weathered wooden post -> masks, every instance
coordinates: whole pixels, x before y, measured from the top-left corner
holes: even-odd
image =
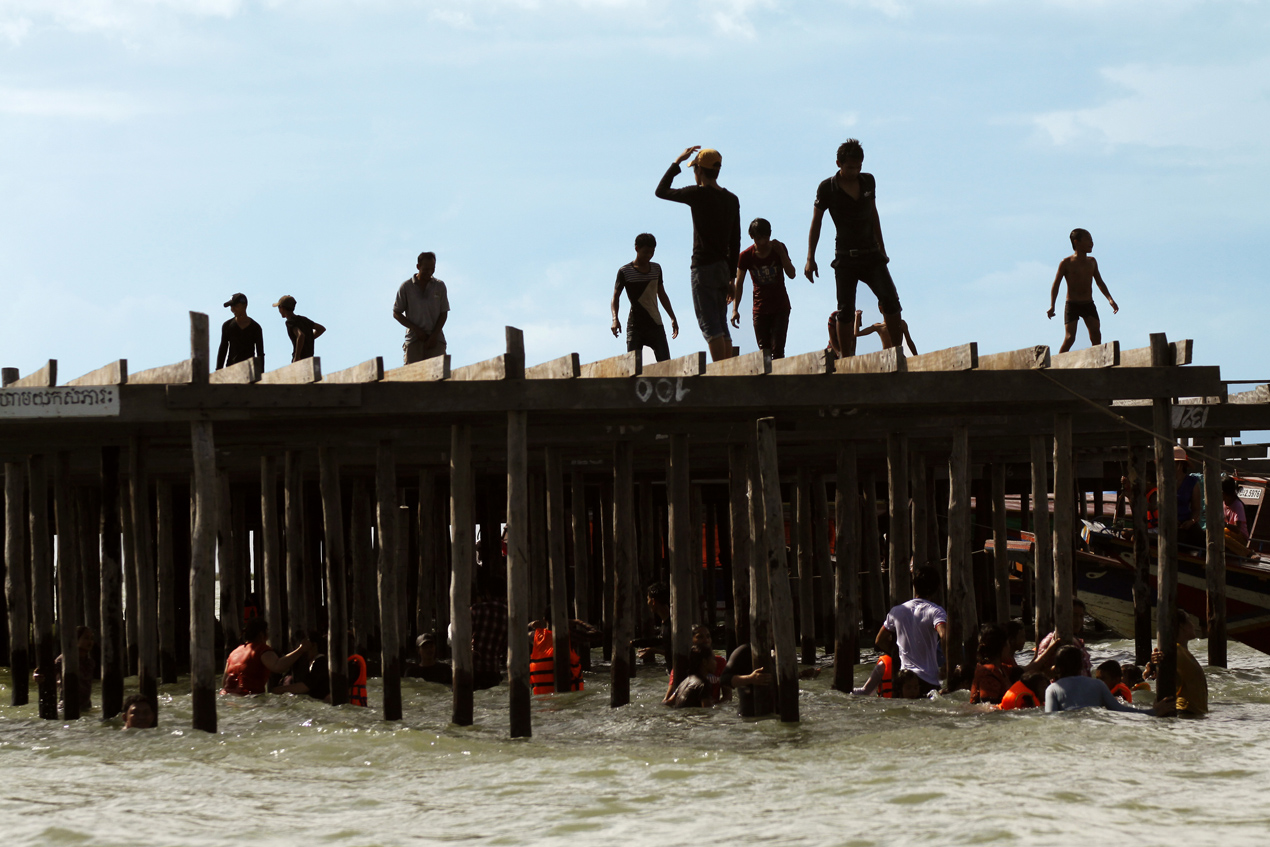
[[[309,630],[308,610],[305,603],[303,556],[304,552],[303,509],[303,482],[300,453],[290,449],[284,455],[284,529],[286,541],[285,566],[287,605],[289,627],[293,643],[297,643]]]
[[[528,606],[529,586],[529,538],[527,416],[524,411],[509,411],[507,445],[507,603],[509,612],[508,633],[508,656],[510,735],[514,738],[530,737],[532,733],[530,676],[529,671],[530,647],[526,634],[530,618]]]
[[[696,486],[697,494],[694,501],[700,504],[704,523],[704,565],[703,574],[704,578],[703,595],[704,616],[702,623],[714,632],[717,615],[717,582],[716,578],[719,560],[718,558],[716,509],[714,502],[705,500],[703,486]]]
[[[648,634],[647,626],[651,625],[651,613],[642,601],[646,588],[658,579],[659,563],[659,525],[654,504],[653,481],[645,478],[639,485],[639,513],[640,531],[639,535],[640,563],[639,581],[635,588],[634,606],[640,611],[636,619],[642,623],[641,633]]]
[[[364,478],[357,478],[353,482],[348,534],[351,593],[350,603],[351,625],[354,641],[350,646],[351,651],[364,656],[372,652],[374,645],[373,631],[375,619],[372,586],[378,584],[375,578],[377,567],[372,563],[371,510],[370,494]]]
[[[826,488],[826,478],[824,474],[816,474],[812,480],[811,502],[814,531],[814,542],[815,570],[820,580],[820,590],[816,592],[816,603],[819,620],[819,637],[827,655],[836,651],[835,616],[835,581],[830,548],[830,528],[829,509]]]
[[[865,474],[861,504],[863,522],[862,539],[862,549],[867,605],[866,619],[870,625],[880,625],[888,614],[893,598],[889,597],[889,587],[881,572],[881,545],[877,514],[877,481],[875,473],[870,470]]]
[[[694,564],[691,560],[692,531],[688,435],[681,433],[670,435],[670,454],[667,478],[670,528],[671,606],[672,641],[671,646],[672,668],[677,680],[684,680],[688,673],[689,652],[691,648],[691,630],[695,593],[692,589]]]
[[[50,557],[50,537],[46,456],[33,454],[28,461],[28,482],[30,518],[31,581],[36,643],[36,667],[40,672],[38,695],[39,716],[43,719],[58,720],[57,684],[53,671],[55,658],[58,648],[54,636],[54,608],[53,569]]]
[[[347,665],[349,653],[346,598],[345,555],[339,462],[334,447],[323,444],[319,449],[319,470],[324,530],[324,545],[326,572],[326,591],[328,626],[328,662],[331,692],[331,705],[336,706],[348,703],[349,687]]]
[[[174,537],[173,493],[171,483],[159,478],[155,483],[156,495],[156,588],[158,607],[158,662],[159,676],[164,684],[176,683],[175,626],[176,606],[174,593],[176,589],[174,554]]]
[[[792,605],[785,548],[783,510],[781,495],[774,418],[760,418],[757,423],[759,466],[761,474],[765,521],[766,557],[770,574],[770,586],[776,659],[778,708],[782,722],[799,722],[797,657],[792,615]]]
[[[135,564],[138,612],[137,616],[138,672],[140,693],[148,699],[157,716],[158,709],[157,686],[158,675],[157,612],[155,561],[151,548],[152,534],[150,512],[149,480],[146,468],[145,443],[141,438],[135,437],[130,441],[129,458],[130,496],[133,528],[133,557]]]
[[[835,549],[836,557],[834,588],[836,610],[834,632],[835,650],[833,688],[850,693],[854,685],[853,672],[859,656],[860,599],[858,574],[860,546],[860,513],[856,445],[850,442],[842,442],[839,447],[837,456]]]
[[[891,432],[887,436],[888,487],[890,522],[888,537],[888,567],[890,604],[895,605],[912,598],[909,540],[910,536],[908,523],[909,511],[909,482],[907,437],[903,433]]]
[[[278,644],[278,649],[283,649],[287,633],[283,625],[283,607],[282,596],[283,564],[280,546],[279,514],[277,498],[277,457],[269,455],[261,456],[261,531],[263,538],[264,612],[271,636]]]
[[[1010,601],[1009,580],[1011,564],[1008,546],[1007,516],[1006,509],[1006,465],[1000,461],[992,464],[991,486],[992,508],[992,527],[994,547],[993,564],[993,579],[995,599],[996,622],[1004,626],[1010,622]]]
[[[137,615],[138,607],[135,554],[135,544],[133,536],[133,524],[131,508],[130,485],[121,484],[120,493],[120,520],[122,527],[122,564],[124,588],[124,623],[126,647],[123,676],[127,677],[137,670],[139,658]]]
[[[1135,567],[1135,576],[1133,588],[1135,659],[1136,663],[1144,667],[1149,660],[1152,652],[1151,597],[1149,582],[1150,570],[1150,557],[1147,520],[1146,480],[1148,463],[1145,446],[1133,445],[1130,449],[1130,464],[1131,506],[1133,518],[1133,552]]]
[[[397,531],[400,518],[397,497],[395,449],[393,441],[379,441],[377,451],[376,484],[378,555],[378,595],[381,619],[381,645],[383,692],[383,714],[385,720],[396,721],[402,718],[400,625],[398,596],[400,592],[399,546],[404,540]]]
[[[80,573],[79,580],[82,622],[93,630],[99,655],[102,637],[101,615],[100,497],[94,486],[76,486],[77,525],[80,533],[78,542]]]
[[[747,468],[747,497],[750,509],[749,527],[750,531],[750,643],[753,669],[762,668],[770,680],[776,681],[772,616],[771,574],[767,552],[766,513],[763,478],[760,464],[756,425],[746,444]],[[771,686],[754,688],[752,692],[753,714],[746,714],[742,700],[742,715],[747,717],[768,715],[774,711],[776,699]],[[780,529],[783,536],[783,520]]]
[[[630,703],[631,652],[630,645],[633,638],[633,619],[631,613],[631,601],[636,591],[632,584],[637,565],[638,552],[635,531],[633,458],[633,445],[628,441],[618,441],[614,449],[613,516],[614,536],[614,595],[610,708],[616,708]]]
[[[1203,479],[1205,502],[1207,615],[1208,632],[1208,663],[1210,667],[1227,667],[1226,585],[1224,516],[1220,474],[1220,437],[1209,435],[1201,440],[1204,465]]]
[[[1074,518],[1072,420],[1070,413],[1060,413],[1055,415],[1054,450],[1054,604],[1055,629],[1061,639],[1069,640],[1074,636],[1073,621]]]
[[[215,591],[214,568],[216,533],[219,524],[217,504],[219,497],[212,422],[195,420],[190,424],[194,471],[194,486],[193,497],[196,508],[192,539],[190,589],[190,655],[193,728],[212,733],[217,732],[216,689],[214,595]]]
[[[436,629],[436,588],[438,564],[436,473],[433,469],[425,468],[420,471],[417,526],[418,568],[416,627],[419,633],[432,632]]]
[[[796,471],[795,482],[794,524],[793,531],[798,540],[797,553],[799,612],[801,663],[809,665],[816,665],[815,602],[813,588],[813,573],[814,559],[812,543],[810,499],[811,495],[810,477],[805,467],[799,466]]]
[[[74,495],[70,485],[69,454],[62,452],[57,454],[54,485],[57,539],[57,585],[58,627],[62,657],[63,720],[73,720],[80,718],[78,652],[76,630],[80,622],[79,585],[79,542]]]
[[[588,546],[587,514],[584,477],[581,472],[575,469],[570,474],[570,494],[571,498],[570,523],[572,534],[572,543],[574,570],[574,615],[577,619],[591,622],[590,594],[591,590],[591,573]],[[591,649],[589,644],[579,651],[582,671],[588,671],[591,667]]]
[[[471,614],[471,589],[474,548],[473,544],[474,520],[473,482],[471,462],[471,426],[464,424],[452,426],[451,451],[451,494],[452,568],[450,598],[450,615],[452,623],[453,690],[452,723],[461,726],[471,725],[473,721],[473,680]],[[524,637],[525,629],[516,634],[509,629],[509,639],[517,635]]]
[[[529,478],[530,558],[530,608],[531,620],[538,620],[545,613],[550,597],[545,481],[542,474],[531,473]]]
[[[601,481],[599,488],[599,516],[601,535],[602,567],[602,598],[603,620],[602,624],[603,652],[607,656],[612,652],[614,601],[615,534],[613,520],[614,498],[612,482],[606,479]]]
[[[101,462],[101,492],[100,515],[101,544],[100,593],[101,640],[102,718],[107,719],[119,713],[122,707],[125,654],[125,638],[122,605],[122,578],[121,527],[119,493],[120,447],[107,446],[102,449]]]
[[[971,557],[971,520],[970,497],[969,432],[966,426],[954,428],[949,464],[948,545],[948,598],[949,628],[946,678],[948,686],[966,685],[973,670],[977,640],[977,613],[975,600],[973,565]],[[963,678],[958,679],[955,671],[960,666]]]
[[[559,448],[549,447],[545,450],[546,493],[547,497],[546,510],[547,522],[551,623],[553,638],[553,663],[555,691],[560,694],[570,691],[572,676],[567,573],[565,557],[566,539],[563,497],[563,469]]]
[[[932,564],[930,552],[930,518],[928,494],[928,476],[926,456],[919,452],[912,452],[909,458],[911,507],[911,546],[914,572]]]
[[[229,475],[224,469],[219,469],[217,476],[217,537],[217,572],[219,583],[219,615],[222,639],[221,650],[224,658],[237,647],[241,639],[242,614],[235,606],[237,571],[235,565],[232,512],[232,499]]]
[[[1035,566],[1035,626],[1034,639],[1038,644],[1045,636],[1054,631],[1054,582],[1053,551],[1050,522],[1049,499],[1049,460],[1050,452],[1044,435],[1034,434],[1029,437],[1031,469],[1033,531],[1035,539],[1033,550]]]
[[[729,493],[732,571],[733,617],[737,644],[748,643],[750,639],[750,583],[749,572],[753,557],[751,542],[751,508],[748,498],[749,471],[745,443],[736,443],[728,445],[729,474]]]
[[[29,704],[30,652],[29,640],[30,624],[30,599],[27,583],[25,520],[25,473],[21,462],[5,462],[5,527],[6,597],[9,607],[11,685],[11,705],[20,706]]]

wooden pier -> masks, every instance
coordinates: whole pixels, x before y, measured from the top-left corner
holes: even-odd
[[[191,356],[173,365],[131,373],[122,359],[60,385],[55,361],[24,377],[6,368],[0,396],[0,456],[5,474],[5,647],[14,674],[13,703],[27,703],[31,667],[50,668],[56,651],[74,652],[76,625],[99,629],[103,717],[119,713],[127,675],[153,700],[159,684],[190,674],[196,728],[214,732],[220,668],[238,639],[249,598],[268,621],[275,648],[314,628],[328,633],[333,704],[347,703],[346,655],[355,647],[384,675],[383,716],[401,719],[400,672],[420,631],[453,632],[453,722],[472,723],[471,603],[477,595],[505,595],[509,612],[508,670],[511,735],[531,735],[527,624],[550,613],[561,684],[567,679],[571,616],[601,625],[612,674],[612,706],[628,703],[633,639],[652,630],[643,588],[658,579],[672,586],[671,663],[683,674],[693,626],[726,607],[726,648],[747,641],[779,685],[756,709],[798,721],[797,664],[833,654],[835,688],[850,689],[852,665],[891,604],[911,598],[910,566],[940,568],[953,632],[948,668],[970,662],[978,623],[1008,619],[1007,560],[974,556],[986,537],[1004,538],[1006,495],[1023,496],[1039,541],[1030,602],[1037,632],[1070,633],[1077,509],[1085,491],[1115,490],[1129,465],[1143,472],[1148,449],[1159,459],[1161,502],[1171,502],[1173,439],[1190,437],[1216,469],[1223,437],[1270,426],[1270,387],[1230,394],[1217,367],[1193,365],[1191,343],[1152,336],[1147,347],[1121,350],[1118,341],[1061,355],[1042,347],[981,354],[975,343],[907,358],[899,347],[839,360],[822,350],[773,361],[758,352],[711,364],[702,353],[646,364],[637,352],[585,364],[575,355],[527,366],[521,331],[508,327],[503,355],[455,368],[447,356],[388,370],[379,358],[326,375],[316,357],[265,373],[254,360],[209,373],[208,318],[191,312]],[[1160,567],[1160,612],[1172,609],[1176,566],[1165,554]],[[1222,632],[1224,582],[1211,579],[1211,632]],[[39,691],[40,716],[57,719],[57,695],[45,673]],[[1160,643],[1173,644],[1173,615],[1159,614]],[[1210,572],[1222,572],[1221,547],[1209,544]],[[1176,538],[1176,522],[1162,518],[1163,548]],[[1142,485],[1134,484],[1133,515],[1144,514]],[[506,523],[505,565],[498,535]],[[63,717],[77,716],[72,696]]]

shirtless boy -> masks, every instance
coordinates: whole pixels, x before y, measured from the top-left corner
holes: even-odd
[[[1071,232],[1070,239],[1075,252],[1060,262],[1051,290],[1051,305],[1046,316],[1051,319],[1055,316],[1055,305],[1061,281],[1065,278],[1067,282],[1067,295],[1064,314],[1065,336],[1060,352],[1067,352],[1074,344],[1079,320],[1083,318],[1090,337],[1091,346],[1101,344],[1100,320],[1092,295],[1092,286],[1094,282],[1107,299],[1114,313],[1118,313],[1118,306],[1112,298],[1099,272],[1096,259],[1088,255],[1093,249],[1093,239],[1088,231],[1078,228]]]

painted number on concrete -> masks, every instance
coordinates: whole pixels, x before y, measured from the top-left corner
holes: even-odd
[[[1178,405],[1172,407],[1172,424],[1174,429],[1200,429],[1206,426],[1209,412],[1209,408],[1204,406],[1182,406]]]

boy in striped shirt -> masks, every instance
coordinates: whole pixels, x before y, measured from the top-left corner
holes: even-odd
[[[636,259],[618,269],[611,305],[613,336],[620,337],[621,325],[618,315],[620,296],[625,289],[630,303],[626,334],[628,352],[647,346],[653,350],[656,361],[664,361],[670,358],[667,336],[658,307],[659,301],[671,319],[672,338],[678,338],[678,324],[665,289],[660,265],[651,261],[656,249],[656,238],[648,233],[642,233],[635,238]]]

